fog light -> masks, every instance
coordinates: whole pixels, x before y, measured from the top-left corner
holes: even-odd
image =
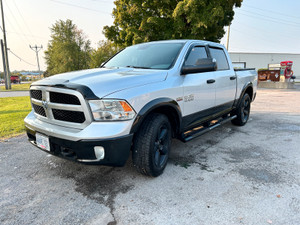
[[[100,160],[104,158],[105,154],[104,148],[101,146],[95,146],[94,148],[94,152],[97,160]]]

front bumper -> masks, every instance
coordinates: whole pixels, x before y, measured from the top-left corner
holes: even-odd
[[[33,111],[31,111],[24,120],[26,127],[37,132],[50,136],[74,141],[87,140],[87,139],[91,140],[108,139],[121,137],[129,134],[134,120],[123,121],[101,122],[93,122],[91,123],[83,129],[74,128],[70,122],[68,126],[61,126],[54,124],[48,123],[38,119]]]
[[[125,136],[107,139],[99,140],[83,140],[73,141],[51,136],[48,136],[50,145],[50,151],[42,150],[48,153],[67,159],[74,161],[81,162],[87,164],[117,166],[124,166],[129,156],[133,136],[134,135],[130,134]],[[36,131],[26,127],[26,131],[30,142],[37,147],[36,142]],[[105,155],[104,158],[98,161],[95,154],[94,149],[95,146],[100,146],[104,148]]]

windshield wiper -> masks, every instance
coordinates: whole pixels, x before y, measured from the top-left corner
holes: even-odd
[[[145,67],[137,66],[129,65],[124,67],[132,68],[145,69],[152,69],[149,67]]]

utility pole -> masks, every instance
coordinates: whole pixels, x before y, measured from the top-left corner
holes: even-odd
[[[5,87],[7,91],[8,89],[8,84],[7,75],[6,77],[7,73],[6,68],[5,58],[4,51],[3,41],[1,38],[1,48],[3,63],[4,76],[5,80]]]
[[[33,46],[29,45],[29,46],[32,50],[36,52],[36,54],[38,69],[40,78],[41,80],[41,74],[39,61],[38,52],[43,48],[42,44],[41,46],[36,46],[38,45]]]
[[[3,39],[4,37],[4,56],[3,60],[5,65],[4,68],[4,72],[6,69],[5,76],[7,84],[6,90],[7,89],[11,89],[11,85],[10,74],[9,65],[7,49],[7,45],[6,34],[4,18],[3,5],[2,0],[0,0],[1,7],[2,19]]]
[[[227,37],[227,41],[226,48],[228,52],[229,50],[229,45],[230,31],[230,25],[228,26]]]

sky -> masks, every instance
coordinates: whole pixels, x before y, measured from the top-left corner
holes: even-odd
[[[7,45],[10,50],[8,54],[9,60],[10,70],[37,70],[36,53],[28,46],[43,46],[39,54],[41,70],[46,70],[46,66],[44,58],[44,52],[50,39],[50,28],[56,21],[70,19],[83,31],[86,36],[91,42],[93,48],[97,48],[99,41],[106,40],[102,32],[104,26],[113,24],[112,10],[114,6],[113,0],[2,0],[4,9],[5,21],[5,25],[7,33]],[[275,53],[300,53],[300,16],[299,12],[300,8],[300,1],[290,0],[281,1],[277,0],[244,0],[241,8],[236,8],[234,19],[230,27],[229,52],[252,52]],[[227,32],[220,42],[226,46],[227,40]],[[0,70],[3,71],[3,64],[0,62]]]

